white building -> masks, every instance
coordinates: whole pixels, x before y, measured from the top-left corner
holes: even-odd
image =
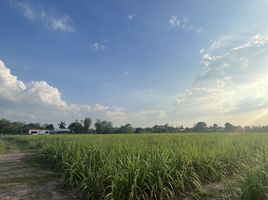
[[[41,135],[48,134],[51,132],[49,130],[39,129],[30,129],[29,132],[29,134],[37,135]]]

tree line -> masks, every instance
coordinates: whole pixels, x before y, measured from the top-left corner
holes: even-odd
[[[190,127],[177,126],[173,126],[168,124],[160,125],[155,125],[152,127],[134,127],[129,123],[126,124],[119,127],[114,127],[111,121],[96,120],[92,127],[92,119],[88,117],[83,120],[77,120],[71,123],[70,123],[68,127],[64,121],[59,122],[58,128],[64,129],[68,128],[73,133],[111,134],[130,133],[167,133],[190,132],[268,132],[268,126],[237,126],[232,124],[228,122],[221,127],[216,124],[209,126],[204,122],[199,122]],[[0,134],[28,134],[30,129],[44,129],[53,130],[55,125],[51,124],[29,123],[15,122],[5,119],[0,119]]]

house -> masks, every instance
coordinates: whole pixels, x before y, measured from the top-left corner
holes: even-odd
[[[50,130],[38,129],[30,129],[28,133],[34,135],[43,135],[51,133],[50,132]]]

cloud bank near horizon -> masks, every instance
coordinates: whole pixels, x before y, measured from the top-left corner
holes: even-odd
[[[26,122],[31,122],[52,123],[56,124],[60,121],[63,120],[69,123],[77,119],[82,119],[85,117],[91,117],[94,119],[99,119],[112,121],[117,126],[130,122],[134,122],[134,125],[140,125],[144,126],[150,122],[153,117],[155,123],[159,123],[163,115],[161,111],[143,111],[135,113],[129,113],[123,108],[106,106],[99,103],[92,105],[81,105],[68,103],[62,99],[59,89],[50,85],[45,81],[38,81],[24,82],[20,80],[16,76],[12,74],[10,69],[0,59],[0,118],[6,118]]]
[[[205,49],[201,50],[201,73],[193,82],[193,86],[180,92],[173,105],[169,105],[168,109],[158,110],[146,110],[130,112],[123,108],[104,105],[97,103],[93,105],[80,105],[67,102],[62,99],[59,89],[50,85],[45,81],[39,81],[23,82],[13,75],[8,67],[0,59],[0,117],[27,122],[29,121],[45,123],[48,122],[56,123],[63,119],[68,123],[77,119],[82,119],[89,116],[95,119],[111,120],[116,126],[130,122],[135,126],[151,126],[155,124],[160,124],[169,123],[175,125],[192,125],[198,121],[205,121],[211,124],[216,122],[222,124],[227,121],[237,124],[245,125],[260,124],[267,124],[268,110],[268,56],[268,37],[260,35],[256,35],[238,45],[233,43],[231,37],[225,37],[211,43],[211,45]]]
[[[201,58],[202,74],[195,79],[192,87],[187,89],[178,96],[174,107],[176,108],[175,116],[182,118],[191,118],[195,117],[196,119],[219,122],[223,123],[227,120],[242,124],[266,124],[265,118],[268,112],[268,84],[267,80],[268,76],[268,37],[260,35],[256,35],[239,45],[232,45],[232,39],[225,37],[213,42],[207,49],[201,49]]]

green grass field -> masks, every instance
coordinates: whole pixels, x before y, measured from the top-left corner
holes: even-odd
[[[38,136],[20,136],[8,138],[23,143],[29,147],[36,149],[40,156],[51,164],[63,178],[68,186],[81,194],[84,199],[182,199],[209,199],[213,198],[220,199],[256,199],[260,200],[268,198],[268,134],[206,133],[194,134],[170,134],[136,135],[60,135]]]
[[[10,148],[8,145],[6,145],[5,141],[1,139],[1,136],[0,138],[0,155],[4,154],[8,152]]]
[[[0,154],[4,154],[6,151],[6,146],[0,142]]]

